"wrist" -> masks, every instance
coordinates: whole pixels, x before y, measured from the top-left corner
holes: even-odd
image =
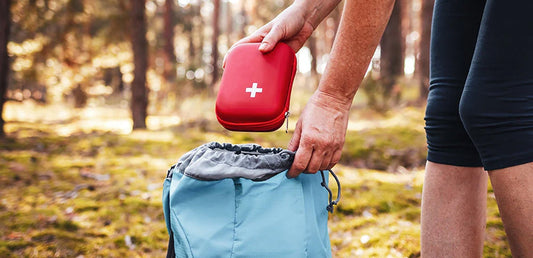
[[[356,79],[355,81],[353,76],[345,76],[344,67],[338,67],[332,71],[332,67],[329,63],[320,81],[317,89],[316,94],[326,97],[330,101],[343,106],[351,107],[354,96],[358,89],[358,84]],[[342,71],[339,73],[336,71]]]
[[[339,4],[341,0],[295,0],[293,4],[296,8],[303,9],[305,22],[310,23],[315,30],[325,17]]]
[[[337,110],[340,111],[347,112],[350,110],[352,103],[353,98],[344,96],[343,94],[339,94],[339,92],[334,92],[326,91],[319,89],[317,89],[313,95],[312,98],[315,102],[322,103],[323,103],[329,107],[333,107]]]

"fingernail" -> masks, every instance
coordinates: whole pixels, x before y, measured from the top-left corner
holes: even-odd
[[[259,50],[262,51],[266,49],[268,45],[267,43],[261,43],[259,47]]]

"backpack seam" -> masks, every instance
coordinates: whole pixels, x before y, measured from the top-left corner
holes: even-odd
[[[188,238],[187,234],[183,228],[179,219],[178,218],[177,214],[171,208],[171,214],[173,214],[176,219],[176,221],[181,232],[178,231],[178,233],[183,233],[183,235],[185,239],[187,242],[187,248],[192,257],[193,258],[194,258],[194,255],[191,248],[189,239]],[[173,225],[172,223],[170,224]],[[172,226],[171,227],[172,230]]]

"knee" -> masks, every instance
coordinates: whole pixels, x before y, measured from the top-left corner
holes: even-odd
[[[458,113],[463,125],[467,131],[470,129],[472,124],[475,117],[479,111],[480,110],[474,110],[476,109],[470,99],[467,99],[463,97],[460,102],[459,105]]]
[[[442,88],[437,88],[429,93],[424,120],[425,118],[425,127],[428,143],[430,146],[434,143],[440,145],[445,144],[450,140],[444,138],[460,134],[464,129],[459,118],[458,113],[459,102],[460,96],[460,92],[451,92],[440,89]],[[438,143],[442,142],[442,144]]]
[[[463,125],[469,136],[474,139],[485,129],[488,127],[491,122],[491,112],[489,104],[484,97],[479,94],[472,93],[468,92],[464,92],[461,98],[459,105],[459,115]]]

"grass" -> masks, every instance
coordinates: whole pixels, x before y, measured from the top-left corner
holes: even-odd
[[[291,137],[281,130],[273,133],[232,133],[222,130],[212,121],[196,121],[164,126],[159,129],[130,132],[103,130],[89,126],[99,121],[87,122],[87,118],[57,120],[21,119],[11,116],[7,125],[9,138],[0,141],[0,257],[126,257],[164,257],[168,239],[161,204],[161,190],[166,171],[182,154],[205,142],[214,141],[238,143],[255,142],[265,146],[284,147]],[[371,111],[354,111],[341,164],[335,170],[342,181],[343,197],[329,222],[334,257],[420,257],[419,230],[420,201],[423,174],[421,165],[424,159],[425,147],[421,125],[422,109],[407,108],[389,113],[376,121]],[[493,194],[489,188],[487,229],[484,252],[486,257],[511,257]],[[23,109],[28,107],[10,105],[7,110]]]

